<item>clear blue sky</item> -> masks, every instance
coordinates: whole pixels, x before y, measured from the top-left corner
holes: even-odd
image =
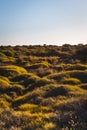
[[[87,44],[87,0],[0,0],[0,45],[12,45],[21,44],[19,45],[26,44],[55,44],[59,45],[67,43],[70,44],[74,44],[83,43]]]

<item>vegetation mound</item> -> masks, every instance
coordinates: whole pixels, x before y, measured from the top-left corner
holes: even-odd
[[[40,46],[13,46],[15,47],[7,46],[1,46],[0,49],[0,130],[57,130],[87,130],[87,54],[87,45],[75,45],[71,46],[71,45],[66,44],[62,46],[46,46],[48,45]]]
[[[9,76],[7,77],[12,76],[13,76],[25,73],[27,73],[27,72],[24,68],[14,65],[7,65],[5,66],[0,66],[0,74],[4,76]]]

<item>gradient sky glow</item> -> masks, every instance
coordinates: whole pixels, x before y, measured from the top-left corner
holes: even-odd
[[[61,45],[66,43],[69,44],[77,44],[82,43],[87,44],[87,0],[0,0],[0,45],[18,45],[16,44],[22,45],[26,45],[33,44],[31,45],[38,44],[52,44]]]

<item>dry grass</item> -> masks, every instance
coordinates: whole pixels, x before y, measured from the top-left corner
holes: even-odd
[[[0,130],[86,130],[87,128],[87,57],[85,48],[87,48],[87,46],[75,46],[65,45],[60,47],[54,46],[48,46],[32,46],[0,47]]]

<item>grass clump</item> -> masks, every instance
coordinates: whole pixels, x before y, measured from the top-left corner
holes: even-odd
[[[56,125],[52,122],[48,122],[50,123],[46,123],[43,128],[45,129],[43,130],[57,130]]]
[[[1,79],[8,82],[9,84],[10,82],[10,81],[7,77],[1,76],[0,75],[0,79]]]
[[[37,63],[27,66],[27,69],[36,69],[43,68],[47,68],[51,65],[47,62],[43,62],[41,63]]]
[[[68,94],[68,93],[67,89],[63,86],[54,86],[53,84],[53,88],[49,89],[49,91],[46,90],[45,95],[45,97],[56,97],[62,95],[63,96]]]
[[[10,87],[10,82],[7,82],[9,81],[2,79],[4,78],[1,79],[0,77],[0,93],[2,94],[3,93],[7,93],[7,89],[8,91]]]
[[[61,80],[65,79],[63,78],[67,79],[71,78],[75,78],[82,82],[82,83],[86,83],[87,81],[87,71],[78,70],[74,70],[72,71],[65,71],[53,74],[49,75],[48,77],[49,79],[53,79],[59,83],[61,83]],[[74,79],[73,81],[75,81]]]
[[[49,97],[54,97],[63,96],[67,96],[65,97],[72,95],[74,96],[79,94],[81,94],[79,95],[84,94],[83,88],[82,90],[79,86],[78,86],[66,84],[56,85],[58,84],[56,84],[54,85],[55,84],[51,85],[43,86],[45,87],[40,89],[43,89],[44,93],[44,97],[48,98]]]
[[[87,83],[83,83],[83,84],[78,85],[83,89],[87,90]]]
[[[16,95],[14,96],[18,95],[16,96],[21,95],[22,95],[24,90],[24,87],[22,85],[18,84],[12,84],[14,85],[10,85],[10,86],[7,90],[8,93],[11,93],[12,96],[15,92]]]
[[[55,73],[48,76],[46,77],[49,79],[57,81],[59,84],[63,78],[69,78],[70,77],[68,73],[64,71],[64,72]]]
[[[44,86],[48,84],[51,84],[53,82],[47,78],[41,78],[37,81],[36,86],[39,87]]]
[[[57,65],[53,68],[56,69],[58,71],[66,71],[79,70],[87,70],[87,65],[85,64],[78,63],[74,64],[62,64],[64,63]]]
[[[32,73],[27,73],[25,74],[21,74],[13,78],[12,79],[13,82],[24,82],[22,81],[27,82],[29,79],[31,82],[31,83],[35,82],[35,78],[36,80],[40,79],[40,77]]]
[[[34,108],[35,110],[38,106],[39,105],[32,104],[24,104],[20,106],[19,105],[19,110],[24,111],[32,111],[30,112],[34,111]]]
[[[3,50],[3,53],[7,56],[12,56],[13,57],[14,56],[14,52],[10,50]]]
[[[23,111],[29,111],[29,112],[34,114],[35,113],[40,113],[40,112],[44,113],[45,112],[46,113],[51,111],[51,108],[48,106],[44,106],[33,104],[26,104],[28,103],[21,105],[18,107],[18,110]]]
[[[63,84],[66,84],[77,85],[81,83],[79,79],[73,78],[65,78],[61,80],[62,85]]]
[[[86,70],[87,69],[87,65],[79,63],[78,64],[74,64],[68,67],[67,70]]]
[[[14,99],[13,104],[13,106],[17,106],[22,104],[25,103],[33,103],[38,104],[39,103],[40,104],[39,100],[38,102],[38,97],[39,97],[43,96],[44,92],[40,89],[38,88],[34,90],[26,93],[26,94],[19,96],[18,97]]]
[[[0,80],[0,88],[4,88],[3,89],[11,84],[8,83],[10,82],[5,81],[7,80],[1,79]]]
[[[6,66],[0,66],[0,73],[5,76],[13,76],[26,73],[28,72],[23,68],[15,65],[8,65]]]
[[[87,71],[76,71],[78,70],[69,72],[70,76],[78,79],[83,83],[86,83],[87,81]]]
[[[6,57],[6,55],[2,52],[0,52],[0,57],[3,58],[1,57]]]
[[[0,99],[0,108],[10,108],[10,103],[8,102],[4,99]]]

